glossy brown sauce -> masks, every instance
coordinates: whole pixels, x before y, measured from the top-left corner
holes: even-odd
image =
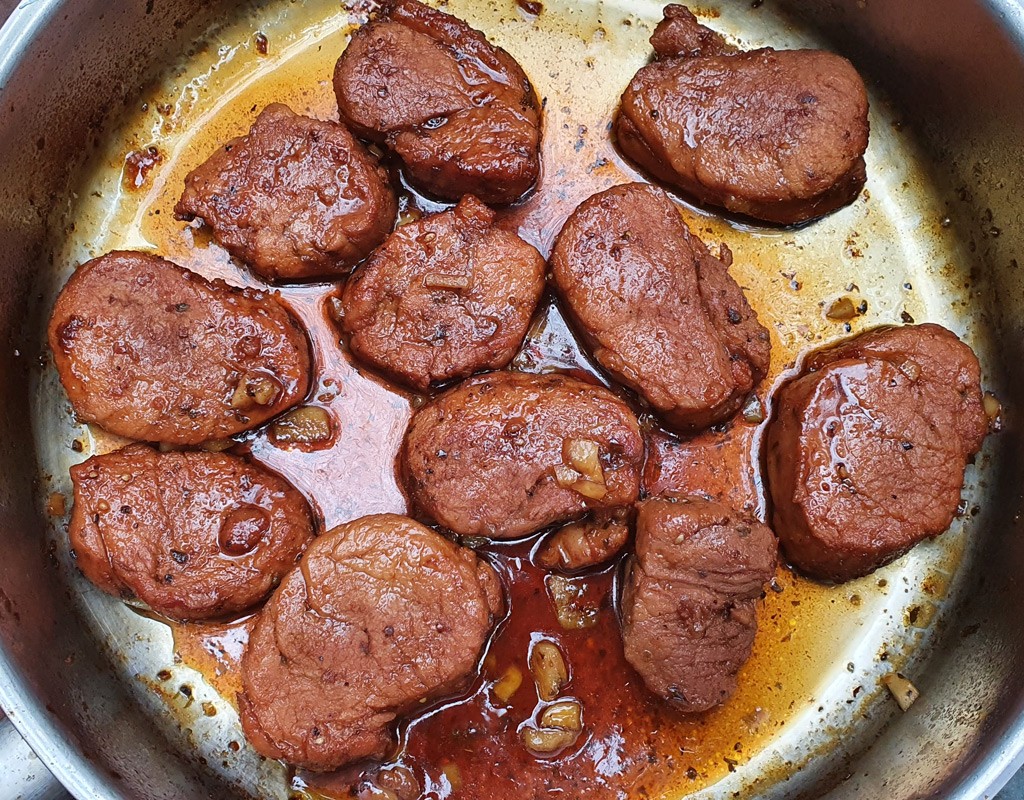
[[[797,579],[784,569],[763,603],[754,654],[740,674],[738,692],[726,706],[700,716],[682,716],[647,693],[623,657],[613,597],[619,563],[576,580],[597,612],[593,627],[567,632],[558,625],[542,571],[529,562],[533,542],[479,548],[503,573],[512,611],[495,636],[468,697],[447,702],[402,725],[397,761],[413,770],[426,798],[576,797],[621,798],[692,790],[712,784],[765,748],[794,716],[810,708],[833,659],[832,644],[863,623],[849,588],[830,588]],[[344,41],[339,37],[311,40],[271,67],[214,76],[153,128],[151,114],[133,122],[125,148],[110,168],[120,170],[127,195],[119,201],[117,220],[128,231],[121,246],[147,246],[190,269],[240,285],[263,286],[196,227],[175,221],[172,210],[186,174],[222,142],[245,131],[266,103],[282,100],[300,113],[337,118],[329,77]],[[240,438],[235,448],[285,476],[313,502],[325,529],[365,514],[408,510],[395,473],[395,460],[415,399],[354,366],[327,314],[334,283],[276,288],[279,296],[307,325],[319,375],[307,403],[329,411],[335,438],[318,449],[281,446],[263,428]],[[636,177],[608,141],[612,106],[588,106],[583,96],[578,107],[549,103],[545,110],[543,178],[526,202],[502,213],[503,223],[547,254],[564,221],[577,204],[595,192]],[[794,276],[783,233],[753,235],[688,209],[686,220],[712,246],[726,239],[737,257],[733,272],[773,332],[773,377],[810,343],[841,331],[823,318],[816,327],[795,311],[835,287],[826,274]],[[755,454],[759,426],[737,419],[723,428],[684,440],[651,426],[644,490],[696,492],[721,497],[742,510],[764,512]],[[575,746],[551,759],[537,759],[522,748],[517,729],[535,713],[538,698],[526,663],[530,642],[540,636],[560,643],[573,677],[565,692],[583,703],[584,731]],[[224,625],[173,625],[176,657],[198,670],[231,703],[239,687],[238,662],[252,621]],[[548,299],[513,367],[527,371],[595,372],[552,300]],[[606,40],[597,26],[554,63],[544,63],[553,82],[584,85],[622,53],[593,50],[593,42]],[[335,776],[295,775],[292,789],[300,796],[372,797],[373,767],[349,769]],[[521,669],[525,681],[507,704],[499,703],[490,686],[512,664]],[[148,153],[147,129],[158,141],[159,162],[140,164],[137,153]],[[410,193],[405,213],[439,207]],[[99,434],[93,441],[93,451],[120,444]],[[272,62],[250,38],[251,59]],[[558,34],[541,28],[541,42]],[[771,378],[757,391],[766,395]]]
[[[236,621],[219,624],[197,623],[169,623],[174,633],[175,658],[199,671],[215,690],[231,703],[236,705],[236,694],[241,691],[240,660],[255,621],[254,615]]]

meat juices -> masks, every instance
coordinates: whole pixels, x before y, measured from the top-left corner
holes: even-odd
[[[394,742],[393,721],[398,715],[424,707],[421,703],[461,691],[471,678],[494,623],[504,612],[503,592],[496,572],[473,553],[408,518],[390,514],[370,516],[339,526],[313,542],[297,568],[287,576],[259,616],[242,661],[243,692],[239,696],[240,717],[246,737],[261,754],[314,770],[329,770],[358,759],[383,757]]]
[[[640,69],[623,95],[613,129],[623,152],[658,179],[681,188],[698,201],[769,222],[791,224],[817,218],[854,201],[866,181],[864,157],[868,140],[868,101],[863,81],[848,60],[820,50],[776,51],[770,48],[738,53],[717,34],[701,26],[684,6],[670,5],[651,40],[659,60]]]
[[[788,560],[808,575],[835,582],[862,576],[902,555],[919,542],[947,530],[957,510],[967,461],[979,450],[989,427],[983,406],[979,365],[974,353],[951,332],[935,324],[877,329],[807,358],[801,375],[781,387],[776,398],[776,414],[768,429],[766,441],[768,486],[774,505],[774,525]]]
[[[78,568],[99,588],[122,599],[138,598],[159,614],[178,620],[202,620],[239,614],[261,601],[293,566],[315,532],[310,509],[300,493],[281,478],[233,455],[202,452],[158,452],[144,445],[132,445],[119,451],[93,457],[71,468],[75,499],[68,532]]]
[[[180,219],[201,218],[218,242],[267,281],[336,276],[367,256],[391,232],[397,212],[397,202],[386,172],[342,124],[299,116],[282,104],[272,104],[260,113],[248,134],[228,142],[186,177],[184,193],[174,209]]]
[[[388,147],[403,161],[410,183],[438,197],[456,200],[469,193],[490,204],[512,203],[533,186],[539,176],[540,108],[533,86],[515,59],[461,20],[412,0],[387,0],[371,22],[356,31],[337,64],[333,80],[341,119],[362,137]]]
[[[454,209],[400,227],[347,282],[342,297],[342,330],[351,335],[350,348],[358,358],[418,391],[427,391],[430,386],[507,365],[523,340],[544,287],[545,261],[537,250],[514,234],[495,227],[495,213],[470,195]]]
[[[771,530],[756,520],[742,516],[722,504],[698,498],[665,495],[638,504],[635,557],[631,563],[622,599],[623,642],[626,658],[643,679],[648,688],[686,712],[704,712],[727,700],[735,690],[737,673],[750,656],[756,630],[756,603],[765,585],[776,573],[777,545]]]
[[[308,340],[298,321],[270,295],[209,280],[154,255],[118,250],[84,264],[75,271],[57,299],[49,324],[49,342],[59,376],[80,421],[95,423],[117,436],[189,446],[228,436],[253,428],[301,401],[309,389],[311,365]]]
[[[725,263],[711,255],[701,240],[691,234],[673,203],[662,190],[635,182],[611,188],[584,201],[568,219],[556,241],[550,260],[554,281],[572,319],[599,364],[619,382],[642,395],[668,426],[683,432],[704,428],[731,417],[769,368],[770,337],[727,270],[732,257],[724,249]]]
[[[607,390],[566,376],[499,372],[474,378],[437,397],[418,411],[409,426],[401,458],[403,476],[413,504],[438,523],[461,535],[510,540],[583,515],[589,509],[605,509],[631,505],[638,495],[644,448],[637,420],[628,407]]]

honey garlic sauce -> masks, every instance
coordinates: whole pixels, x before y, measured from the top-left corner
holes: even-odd
[[[896,566],[837,588],[798,579],[782,568],[760,611],[753,656],[740,673],[738,692],[725,706],[701,716],[683,716],[649,695],[624,660],[613,598],[621,563],[572,580],[596,623],[580,630],[564,631],[556,619],[545,574],[529,561],[533,542],[480,547],[505,578],[512,612],[494,638],[468,698],[442,703],[403,725],[396,760],[415,775],[423,798],[568,797],[675,797],[704,790],[737,792],[760,780],[781,780],[854,724],[851,715],[878,691],[872,662],[886,633],[877,623],[897,590],[886,580]],[[67,265],[121,246],[152,250],[211,278],[266,288],[196,226],[177,222],[172,211],[188,172],[228,139],[245,132],[265,104],[283,101],[298,113],[337,118],[330,78],[347,36],[363,16],[339,11],[336,2],[270,2],[257,18],[227,25],[126,120],[93,184],[98,197],[60,256]],[[792,230],[755,229],[680,203],[687,224],[713,249],[724,242],[735,255],[731,270],[772,335],[772,374],[757,391],[770,415],[769,390],[803,350],[868,327],[909,317],[942,321],[961,289],[928,273],[928,264],[949,262],[954,244],[918,236],[916,219],[939,217],[914,174],[913,153],[873,97],[872,144],[868,154],[868,189],[854,205],[808,227]],[[469,21],[518,58],[544,101],[543,172],[539,185],[523,203],[502,212],[502,223],[548,255],[555,236],[579,201],[612,185],[641,178],[616,152],[608,133],[621,90],[650,56],[649,36],[662,6],[653,0],[594,3],[449,0],[444,9]],[[278,294],[309,329],[319,377],[307,403],[328,410],[333,437],[312,447],[279,444],[266,427],[241,438],[236,447],[291,480],[312,501],[326,528],[368,513],[407,510],[395,473],[395,458],[412,409],[411,398],[354,366],[326,312],[334,283],[277,287]],[[756,466],[760,425],[738,417],[722,428],[684,439],[650,427],[644,490],[706,493],[763,516],[764,500]],[[530,644],[544,637],[559,644],[572,676],[563,693],[583,706],[583,731],[575,745],[547,760],[526,753],[517,730],[536,715],[539,703],[528,665]],[[238,660],[251,623],[173,626],[175,652],[233,704],[238,687]],[[594,372],[554,302],[548,302],[513,365],[520,370]],[[703,12],[725,33],[760,32],[744,45],[796,46],[807,41],[745,2]],[[371,767],[330,776],[296,775],[289,791],[303,797],[382,797]],[[947,534],[950,545],[925,548],[933,573],[951,574],[961,551],[959,535]],[[523,682],[506,703],[496,697],[492,684],[515,667]],[[849,296],[858,314],[841,322],[825,316],[834,299]],[[864,639],[863,660],[836,659],[837,643]],[[85,443],[89,454],[122,444],[95,430]],[[214,755],[241,736],[235,726],[210,746]],[[264,793],[281,797],[286,777],[274,773]],[[413,196],[411,205],[432,211],[442,206]],[[908,216],[890,214],[893,204],[919,211]],[[244,771],[230,772],[231,780],[247,781]],[[749,761],[755,774],[742,778]]]

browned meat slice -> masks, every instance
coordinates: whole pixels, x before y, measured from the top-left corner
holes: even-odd
[[[609,511],[597,510],[583,520],[569,524],[554,533],[537,551],[537,562],[545,568],[572,571],[584,569],[607,562],[620,553],[627,543],[630,534],[629,519],[629,509],[622,508]]]
[[[533,186],[539,174],[539,106],[534,89],[516,60],[461,20],[412,0],[386,0],[372,22],[357,30],[337,64],[334,81],[341,119],[361,136],[392,148],[404,163],[411,183],[441,198],[458,199],[469,193],[488,203],[512,203]]]
[[[239,697],[243,731],[261,754],[314,770],[330,770],[360,758],[383,758],[396,737],[392,723],[398,715],[423,707],[425,702],[461,691],[473,676],[486,639],[504,606],[501,584],[494,570],[468,550],[408,518],[392,515],[368,516],[338,527],[313,542],[298,567],[287,576],[259,616],[242,661],[243,692]]]
[[[230,436],[256,426],[301,401],[309,387],[311,366],[308,340],[298,321],[270,295],[252,290],[242,290],[203,277],[156,256],[120,250],[80,265],[58,297],[49,324],[49,341],[59,375],[78,417],[116,434],[134,439],[188,445]]]
[[[431,386],[483,370],[505,367],[520,346],[544,286],[545,260],[534,248],[512,233],[496,228],[494,211],[468,195],[455,209],[400,227],[348,281],[342,297],[342,329],[351,335],[350,347],[358,358],[417,390],[425,391]]]
[[[402,459],[403,472],[411,498],[419,509],[450,530],[462,535],[510,539],[533,533],[545,527],[583,515],[587,510],[628,506],[637,499],[644,451],[637,420],[627,406],[608,391],[567,376],[498,372],[474,378],[439,396],[416,412],[407,433]]]
[[[663,19],[657,26],[650,40],[657,56],[662,58],[673,57],[704,57],[735,53],[736,49],[727,43],[720,34],[699,24],[694,14],[684,6],[676,4],[670,4],[663,9]]]
[[[775,223],[796,223],[819,217],[855,200],[865,182],[864,154],[868,143],[868,101],[862,78],[845,58],[819,50],[776,51],[770,48],[736,53],[716,34],[702,27],[684,7],[671,4],[651,40],[661,60],[640,69],[625,92],[615,122],[615,135],[624,153],[660,180],[679,187],[700,202]]]
[[[727,700],[735,690],[737,673],[750,656],[756,629],[756,602],[776,570],[777,547],[774,535],[768,527],[713,501],[668,495],[644,501],[638,506],[635,556],[628,574],[622,600],[623,639],[626,658],[641,676],[649,689],[687,712],[703,712]]]
[[[732,416],[768,369],[770,350],[769,336],[726,269],[732,258],[725,249],[726,264],[711,255],[701,241],[689,231],[671,200],[661,189],[635,183],[611,188],[586,200],[570,216],[557,239],[550,259],[554,280],[570,314],[598,363],[620,382],[641,394],[672,428],[684,431],[706,427]]]
[[[257,118],[248,134],[228,142],[186,177],[184,193],[174,209],[181,219],[201,218],[212,230],[217,241],[266,280],[285,280],[338,275],[367,256],[391,231],[397,212],[397,202],[386,172],[342,124],[299,116],[282,104],[271,104]]]
[[[837,581],[860,577],[900,556],[918,542],[947,530],[959,504],[966,463],[982,444],[989,423],[982,404],[979,363],[973,352],[952,333],[935,324],[874,330],[807,358],[802,374],[779,389],[766,440],[768,485],[774,505],[774,524],[788,560],[810,576]]]
[[[122,450],[94,457],[71,468],[75,500],[68,532],[78,568],[95,584],[108,593],[127,599],[136,597],[158,613],[177,620],[197,620],[234,615],[259,603],[294,565],[314,533],[312,515],[304,498],[285,480],[235,456],[203,452],[159,452],[143,445],[132,445]]]

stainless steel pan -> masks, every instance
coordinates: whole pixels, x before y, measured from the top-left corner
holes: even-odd
[[[822,301],[856,281],[871,309],[858,324],[898,320],[900,311],[946,323],[966,336],[982,357],[986,384],[1005,404],[1005,426],[969,473],[968,510],[952,531],[893,569],[894,589],[868,600],[858,619],[879,621],[839,641],[819,695],[822,713],[809,713],[785,742],[778,740],[705,796],[731,789],[752,797],[979,798],[993,795],[1024,759],[1024,543],[1019,534],[1024,468],[1019,411],[1024,397],[1024,119],[1024,7],[1016,0],[721,0],[719,25],[750,44],[819,42],[850,57],[872,84],[874,108],[869,193],[863,205],[797,233],[751,231],[688,212],[709,238],[729,242],[756,307],[771,320],[781,357],[841,332],[789,289],[818,290]],[[51,374],[40,365],[42,331],[53,293],[89,245],[100,248],[127,235],[112,220],[75,218],[90,201],[80,195],[115,130],[157,86],[188,78],[188,64],[238,36],[238,19],[286,21],[304,5],[271,0],[244,3],[187,0],[24,0],[0,32],[0,435],[0,702],[41,761],[79,798],[174,799],[241,797],[255,791],[283,797],[280,772],[245,749],[229,760],[218,756],[234,724],[228,712],[207,726],[152,691],[147,676],[172,656],[168,633],[87,588],[68,562],[60,526],[47,516],[41,498],[66,483],[70,424]],[[497,38],[523,60],[556,115],[561,91],[574,92],[599,122],[632,70],[647,57],[642,24],[656,13],[655,2],[545,3],[552,28],[534,42],[510,1],[452,0],[453,11],[503,22]],[[549,43],[580,39],[600,64],[606,24],[636,14],[638,31],[607,36],[632,45],[618,69],[563,88],[545,80],[567,56]],[[893,661],[913,676],[922,698],[904,715],[876,684],[888,666],[873,657],[853,677],[874,687],[852,706],[836,699],[854,685],[844,674],[848,652],[889,644]],[[923,578],[940,567],[950,576],[930,626],[906,627],[902,613],[920,600]],[[0,743],[23,766],[30,757],[7,728]],[[0,778],[17,798],[20,781],[39,771],[6,769]],[[551,232],[526,216],[523,229],[543,246]],[[603,130],[592,130],[584,142],[585,153],[606,146]],[[767,255],[787,251],[800,279]],[[607,180],[631,174],[616,160]],[[914,296],[903,295],[902,284],[914,282]]]

